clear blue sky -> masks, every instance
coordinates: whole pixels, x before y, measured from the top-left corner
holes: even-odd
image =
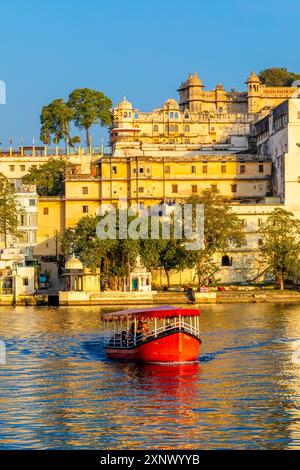
[[[177,87],[187,74],[196,70],[208,90],[221,81],[226,88],[244,89],[244,82],[253,68],[257,72],[268,66],[285,66],[292,71],[300,72],[300,46],[299,35],[300,5],[297,0],[210,1],[206,0],[114,0],[110,1],[94,0],[55,0],[44,2],[33,0],[7,0],[0,5],[0,79],[7,83],[7,105],[0,105],[0,139],[3,147],[7,147],[12,136],[14,146],[18,146],[22,135],[24,143],[31,144],[33,135],[37,143],[39,134],[39,116],[41,107],[57,97],[66,98],[75,87],[88,87],[102,90],[116,103],[126,96],[134,106],[146,111],[159,106],[169,97],[177,98]],[[93,144],[98,145],[105,132],[95,128],[93,132]]]

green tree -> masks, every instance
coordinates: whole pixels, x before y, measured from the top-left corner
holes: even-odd
[[[96,232],[97,225],[107,214],[100,216],[85,216],[81,218],[74,229],[72,228],[67,229],[62,239],[62,243],[65,254],[69,254],[74,253],[83,263],[87,267],[94,271],[99,267],[103,282],[112,286],[119,288],[124,286],[124,279],[128,277],[130,272],[135,265],[139,252],[139,240],[131,239],[119,239],[119,211],[116,212],[116,239],[99,239]],[[132,219],[128,218],[128,225]]]
[[[0,173],[0,234],[4,235],[4,239],[5,247],[7,247],[7,243],[8,235],[15,236],[19,236],[18,227],[18,220],[19,208],[16,200],[14,188],[13,188],[11,183],[7,177]]]
[[[262,70],[259,74],[259,78],[263,84],[269,87],[281,87],[291,86],[294,81],[300,79],[300,75],[289,71],[285,68],[279,68],[273,67]]]
[[[101,126],[110,125],[111,121],[111,111],[112,104],[111,100],[100,91],[85,88],[75,89],[69,96],[68,106],[74,111],[74,120],[75,124],[80,130],[85,129],[86,133],[87,146],[91,146],[90,127],[98,122]]]
[[[292,213],[283,209],[277,208],[272,213],[267,219],[266,223],[260,229],[262,240],[260,247],[261,252],[270,272],[274,275],[280,289],[284,289],[284,282],[287,276],[293,276],[298,274],[299,270],[300,240],[300,221],[296,219]]]
[[[55,144],[58,144],[60,140],[64,140],[68,145],[72,145],[77,142],[77,137],[73,138],[73,140],[70,136],[70,123],[74,116],[74,111],[65,103],[63,99],[55,99],[48,105],[43,107],[40,117],[41,125],[40,136],[40,140],[45,144],[50,144],[52,139]],[[74,138],[75,140],[73,143]]]
[[[148,239],[144,239],[140,240],[140,251],[141,259],[145,267],[149,269],[164,269],[166,276],[168,289],[170,286],[170,271],[172,270],[181,271],[191,264],[189,252],[186,250],[183,239],[178,239],[174,237],[174,226],[173,224],[174,218],[171,218],[170,222],[159,221],[159,239],[152,239],[149,232]],[[164,223],[170,223],[170,235],[169,239],[162,237]]]
[[[230,204],[221,197],[218,191],[212,190],[205,190],[199,195],[191,196],[186,202],[195,208],[196,204],[203,204],[204,208],[204,234],[203,247],[198,250],[190,250],[188,255],[190,259],[189,263],[195,267],[198,278],[198,288],[207,284],[210,279],[214,279],[215,275],[219,270],[219,268],[215,261],[215,255],[218,253],[225,253],[231,247],[236,246],[240,246],[244,240],[244,236],[242,226],[242,221],[231,211]]]
[[[56,196],[64,194],[64,186],[66,163],[65,159],[62,158],[58,159],[51,158],[44,164],[39,167],[31,167],[28,173],[24,175],[22,179],[23,183],[28,184],[36,184],[37,188],[37,192],[39,196]]]

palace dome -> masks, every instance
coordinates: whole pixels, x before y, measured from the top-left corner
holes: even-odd
[[[252,70],[251,74],[248,79],[246,83],[252,82],[256,82],[260,83],[260,79],[259,78],[253,70]]]
[[[66,262],[65,266],[65,269],[72,270],[81,270],[83,269],[83,265],[81,261],[77,258],[74,256],[73,256]]]
[[[195,85],[202,86],[202,82],[200,78],[198,76],[196,72],[193,73],[195,74],[190,74],[188,80],[189,85]]]
[[[179,109],[179,105],[177,101],[174,99],[166,99],[168,100],[164,103],[164,107],[165,107],[169,109],[173,109],[177,110]]]
[[[123,101],[117,104],[116,109],[123,110],[131,110],[132,108],[132,103],[129,102],[126,98],[125,96],[123,100]]]

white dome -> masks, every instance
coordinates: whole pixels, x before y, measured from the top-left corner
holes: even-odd
[[[132,108],[132,104],[124,97],[123,101],[117,104],[116,109],[131,110]]]
[[[81,270],[83,269],[83,265],[81,261],[75,257],[73,256],[66,262],[65,267],[65,269],[72,270]]]

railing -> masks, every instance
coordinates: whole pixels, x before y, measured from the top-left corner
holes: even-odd
[[[181,332],[185,332],[190,334],[200,339],[201,335],[200,331],[198,327],[198,323],[199,317],[188,317],[192,320],[188,324],[184,319],[180,318],[180,319],[175,318],[174,322],[165,324],[161,327],[140,333],[132,334],[125,330],[121,331],[116,331],[111,335],[111,331],[105,336],[104,343],[106,347],[119,348],[125,348],[137,346],[154,339],[163,337],[171,333]],[[194,326],[192,323],[194,320]]]

